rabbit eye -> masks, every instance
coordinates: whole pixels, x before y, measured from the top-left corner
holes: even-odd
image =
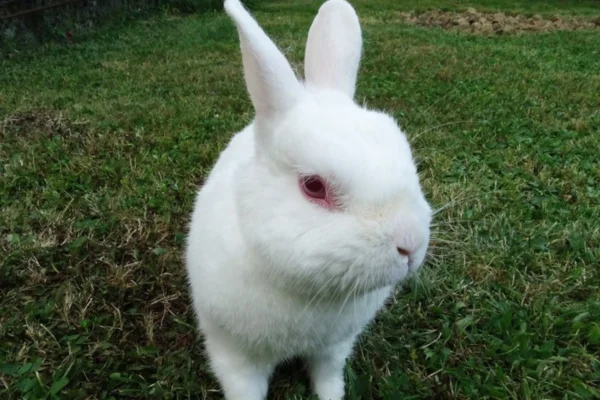
[[[324,181],[318,176],[315,175],[306,177],[301,180],[301,186],[305,194],[309,197],[316,200],[325,200],[327,196],[327,193]]]
[[[304,176],[300,176],[299,183],[300,188],[305,197],[311,202],[331,211],[339,210],[339,205],[336,198],[332,192],[330,187],[324,179],[317,175],[306,175]]]

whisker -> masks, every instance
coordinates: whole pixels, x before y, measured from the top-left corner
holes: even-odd
[[[343,310],[347,302],[352,295],[353,293],[360,281],[359,279],[355,279],[355,281],[350,291],[346,297],[339,310],[338,315],[339,316]]]
[[[302,315],[307,311],[309,307],[315,299],[317,299],[323,290],[329,287],[329,285],[335,278],[340,276],[344,271],[333,274],[324,284],[322,284],[320,288],[311,299],[300,314]],[[315,274],[316,277],[325,270],[325,269],[333,264],[333,260],[331,260],[324,264]],[[323,298],[321,296],[315,305],[317,308]]]
[[[454,89],[447,92],[447,93],[431,104],[420,113],[424,114],[429,111],[429,110],[440,102],[444,100],[450,95],[456,92],[463,85],[459,85],[454,87]],[[414,122],[409,120],[407,126],[410,127],[410,123]]]
[[[447,126],[460,124],[462,123],[473,122],[473,120],[460,120],[458,121],[454,121],[436,125],[432,127],[418,133],[413,138],[412,136],[411,141],[415,141],[416,140],[424,134],[437,129]]]
[[[430,228],[438,227],[443,226],[455,226],[461,223],[469,222],[469,220],[463,219],[451,219],[453,220],[435,222],[431,224],[430,223]]]
[[[437,243],[447,244],[458,245],[462,245],[463,243],[463,242],[451,240],[449,240],[441,238],[432,238],[430,241]]]
[[[459,203],[460,202],[464,202],[469,199],[476,198],[474,195],[470,197],[465,196],[461,198],[462,197],[458,197],[453,199],[437,209],[432,212],[434,216],[438,214],[442,211],[446,209],[451,206],[453,206]]]

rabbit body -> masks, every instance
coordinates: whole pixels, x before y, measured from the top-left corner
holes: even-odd
[[[309,32],[305,62],[306,82],[299,82],[284,56],[237,0],[226,0],[224,8],[237,25],[240,38],[246,83],[257,117],[233,138],[221,154],[196,198],[187,240],[186,265],[192,300],[211,366],[228,400],[263,400],[267,394],[269,377],[277,364],[298,355],[307,359],[313,390],[321,400],[341,400],[344,395],[344,365],[359,334],[381,309],[396,284],[420,267],[427,251],[431,210],[422,193],[408,141],[391,116],[355,105],[353,99],[362,41],[358,19],[352,7],[344,0],[328,0],[321,8]]]
[[[234,210],[238,210],[236,191],[236,174],[248,174],[248,170],[253,168],[252,155],[248,150],[254,148],[253,126],[251,125],[233,138],[228,148],[222,153],[205,185],[198,195],[188,241],[195,244],[188,251],[189,278],[193,285],[193,302],[202,328],[230,338],[236,345],[253,356],[276,363],[295,356],[320,351],[324,348],[355,337],[373,317],[390,293],[391,287],[385,287],[361,295],[327,298],[324,293],[290,293],[285,286],[271,280],[271,276],[262,273],[261,260],[248,245],[242,234],[240,222]]]
[[[237,213],[239,198],[235,192],[239,174],[248,174],[254,166],[253,159],[254,137],[252,124],[233,137],[229,145],[221,154],[204,186],[197,196],[188,241],[189,245],[187,254],[188,276],[191,283],[194,308],[209,351],[213,350],[212,366],[225,384],[227,399],[263,399],[266,394],[265,382],[276,365],[293,357],[301,356],[311,360],[331,351],[336,374],[334,378],[327,378],[319,398],[337,400],[343,396],[343,380],[338,370],[350,353],[355,339],[382,306],[393,288],[387,286],[362,294],[350,293],[328,297],[323,293],[294,293],[286,289],[285,282],[274,282],[268,274],[262,274],[261,260],[247,244]],[[239,371],[245,369],[263,372],[246,382],[238,377]],[[230,360],[231,353],[244,355],[234,363]]]

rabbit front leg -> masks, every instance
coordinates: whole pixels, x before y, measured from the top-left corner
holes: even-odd
[[[212,369],[220,384],[226,400],[264,400],[267,396],[269,380],[271,374],[274,368],[271,363],[255,360],[240,351],[235,347],[218,337],[206,337],[206,348]]]
[[[308,357],[309,369],[313,390],[317,395],[320,400],[342,400],[344,396],[344,367],[347,359],[352,351],[355,338],[329,347]]]

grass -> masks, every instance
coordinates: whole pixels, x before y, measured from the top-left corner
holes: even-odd
[[[93,37],[98,29],[119,29],[132,20],[146,18],[160,13],[181,14],[201,13],[211,11],[219,11],[223,9],[223,0],[105,0],[100,3],[92,3],[72,2],[59,7],[52,7],[39,12],[24,14],[19,17],[0,20],[0,59],[13,57],[28,53],[40,46],[50,43],[78,43]],[[34,5],[23,2],[17,7],[18,1],[9,0],[7,8],[0,6],[3,15],[8,14],[9,7],[13,14],[31,9]],[[244,3],[251,9],[261,0],[248,0]]]
[[[356,98],[395,114],[414,145],[427,197],[440,208],[430,262],[419,279],[406,283],[362,338],[347,370],[349,399],[591,399],[600,397],[600,206],[600,141],[600,31],[485,37],[403,25],[385,16],[413,7],[413,1],[354,1],[363,23],[365,55]],[[252,111],[243,82],[237,35],[231,22],[222,14],[153,18],[116,30],[102,30],[94,39],[70,47],[54,46],[0,64],[0,307],[0,398],[219,398],[218,387],[209,371],[194,328],[181,257],[195,192],[228,139],[251,119]],[[297,5],[280,1],[258,6],[257,17],[298,68],[301,64],[306,34],[319,2]],[[429,0],[418,7],[477,7],[507,11],[582,14],[600,13],[596,3],[489,0],[456,3],[443,0]],[[280,369],[272,383],[272,399],[308,398],[307,380],[299,362]]]

